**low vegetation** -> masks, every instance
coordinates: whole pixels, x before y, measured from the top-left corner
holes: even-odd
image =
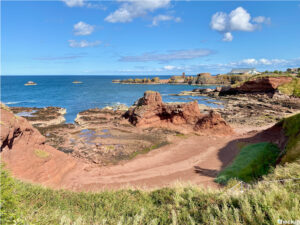
[[[283,93],[288,95],[296,97],[300,97],[300,78],[293,78],[293,80],[289,83],[284,84],[278,87],[278,90]]]
[[[62,224],[66,225],[93,224],[164,224],[277,224],[277,220],[295,220],[299,218],[300,183],[296,181],[274,182],[274,180],[285,178],[300,178],[300,161],[277,167],[273,173],[267,176],[260,182],[240,192],[240,187],[231,189],[213,190],[205,189],[194,186],[180,185],[170,188],[164,188],[152,191],[134,190],[104,191],[97,193],[77,193],[61,190],[53,190],[12,179],[5,170],[1,169],[1,203],[0,208],[2,224]]]
[[[35,149],[34,152],[35,155],[40,158],[48,158],[50,154],[46,151],[38,149]]]
[[[263,142],[264,143],[251,144],[246,146],[241,149],[241,151],[232,164],[226,168],[220,173],[216,179],[216,182],[223,184],[226,184],[230,179],[235,178],[246,182],[250,182],[268,173],[271,167],[275,166],[276,160],[280,152],[277,146],[271,143]]]
[[[281,163],[291,162],[296,160],[300,158],[300,113],[293,116],[283,119],[280,123],[282,124],[284,131],[285,135],[288,137],[288,141],[285,148],[284,155],[281,160]]]

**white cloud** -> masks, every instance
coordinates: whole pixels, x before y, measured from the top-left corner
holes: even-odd
[[[184,67],[169,65],[167,65],[163,67],[163,70],[180,70]]]
[[[122,2],[121,6],[114,12],[108,15],[105,19],[105,21],[113,23],[122,22],[120,23],[130,22],[135,18],[142,16],[157,9],[161,8],[165,8],[169,6],[171,0],[142,0],[144,1],[136,0],[129,0],[125,1],[123,0],[119,0],[119,2]]]
[[[84,7],[96,9],[105,10],[107,9],[104,5],[97,3],[96,4],[92,3],[89,2],[89,3],[85,0],[60,0],[62,1],[69,7]]]
[[[128,62],[142,62],[153,61],[166,62],[176,60],[184,60],[198,58],[210,55],[214,53],[214,51],[207,49],[189,49],[187,50],[175,50],[169,51],[166,53],[154,54],[156,53],[145,53],[141,55],[135,56],[124,56],[119,59],[119,61]]]
[[[255,17],[252,21],[255,23],[251,23],[251,15],[243,8],[241,7],[237,7],[236,9],[232,10],[229,14],[222,12],[218,12],[213,15],[211,19],[210,25],[212,29],[220,32],[224,34],[223,42],[224,41],[232,41],[233,39],[232,31],[242,31],[251,32],[258,28],[259,28],[259,24],[263,23],[268,24],[271,22],[271,19],[266,17],[261,16]]]
[[[84,22],[81,21],[79,22],[78,23],[74,25],[74,34],[77,35],[90,35],[94,30],[94,26],[92,25],[90,25]]]
[[[63,0],[61,1],[65,2],[66,5],[70,7],[80,7],[84,6],[85,2],[85,0]]]
[[[171,21],[180,22],[181,20],[181,18],[179,17],[175,17],[167,15],[158,15],[154,17],[152,22],[152,26],[156,26],[162,21]]]
[[[104,11],[107,10],[107,7],[101,4],[97,3],[97,4],[92,3],[88,3],[84,5],[88,8],[95,9],[99,9]]]
[[[72,40],[68,40],[69,44],[70,47],[74,48],[78,48],[93,47],[100,45],[102,43],[99,41],[89,42],[85,40],[80,41]]]
[[[299,62],[299,59],[290,60],[280,59],[269,59],[263,58],[259,59],[251,58],[247,58],[249,59],[244,59],[237,62],[233,62],[229,63],[229,65],[234,66],[283,66],[295,63],[295,62]]]
[[[252,31],[255,29],[255,25],[251,24],[250,21],[251,17],[249,13],[243,8],[242,7],[238,7],[229,14],[229,20],[230,30],[245,31]]]
[[[212,17],[211,22],[211,28],[214,30],[220,31],[224,31],[227,30],[228,22],[228,15],[226,13],[220,12],[215,13]]]
[[[224,36],[222,40],[224,41],[231,42],[233,39],[233,37],[231,33],[230,32],[226,32],[225,34],[224,32]]]
[[[270,24],[271,22],[271,18],[262,16],[260,16],[253,18],[252,21],[257,23],[260,24],[258,23]]]

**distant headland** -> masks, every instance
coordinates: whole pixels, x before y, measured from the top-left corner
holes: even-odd
[[[253,68],[236,68],[238,69],[233,69],[229,72],[225,74],[211,75],[211,73],[206,72],[200,73],[195,76],[187,76],[184,71],[181,75],[176,75],[172,76],[168,79],[160,79],[159,77],[149,78],[133,78],[121,80],[113,80],[112,83],[131,84],[182,84],[187,85],[185,84],[192,85],[230,85],[235,84],[246,81],[253,77],[261,75],[262,76],[289,76],[300,77],[300,68],[294,68],[290,69],[290,68],[285,71],[277,71],[279,70],[272,71],[268,71],[260,72]]]

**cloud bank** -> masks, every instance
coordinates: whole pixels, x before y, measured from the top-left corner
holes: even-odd
[[[157,54],[153,53],[145,53],[141,55],[135,56],[124,56],[119,59],[119,61],[128,62],[144,62],[153,61],[166,62],[176,60],[185,60],[197,58],[206,56],[210,55],[214,53],[214,51],[209,49],[190,49],[186,50],[175,50],[169,51],[166,53]]]
[[[165,21],[173,21],[177,23],[181,21],[181,18],[180,17],[176,17],[167,15],[158,15],[154,17],[152,22],[152,26],[156,26],[159,25],[160,22]]]
[[[72,40],[68,40],[69,44],[70,47],[75,48],[80,48],[93,47],[97,46],[101,44],[101,42],[99,41],[90,42],[85,40],[80,41]]]

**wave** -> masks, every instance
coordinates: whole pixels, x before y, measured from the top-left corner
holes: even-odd
[[[33,103],[36,101],[16,101],[12,102],[3,102],[4,104],[9,105],[14,105],[22,103]]]

